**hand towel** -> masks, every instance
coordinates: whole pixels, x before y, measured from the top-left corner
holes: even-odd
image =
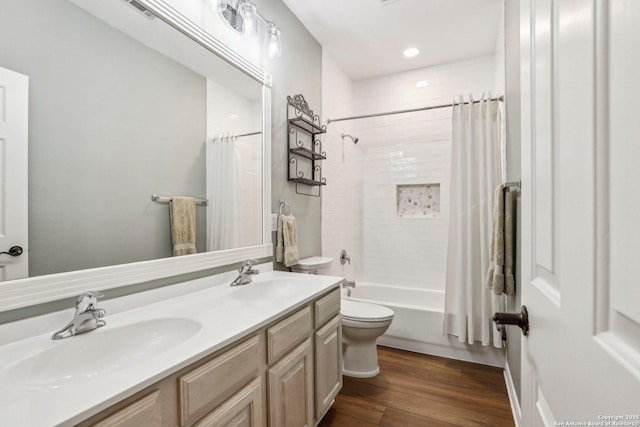
[[[283,220],[281,214],[278,219],[277,231],[276,238],[276,252],[275,256],[276,258],[276,262],[280,263],[284,262],[284,251],[283,228]]]
[[[516,231],[515,227],[516,213],[516,200],[514,192],[507,190],[505,194],[505,207],[504,214],[505,218],[504,235],[504,240],[505,244],[504,249],[504,270],[505,284],[504,293],[507,295],[515,295],[515,289],[514,265],[515,261],[515,235]]]
[[[485,281],[486,287],[490,289],[497,295],[503,294],[512,295],[515,291],[515,282],[513,274],[514,254],[514,201],[513,196],[510,191],[505,192],[505,185],[499,185],[494,192],[493,223],[490,251],[490,262]]]
[[[173,256],[192,254],[196,254],[196,202],[194,198],[188,197],[172,197],[170,205],[170,212],[171,232],[173,251]]]
[[[489,267],[486,278],[486,287],[492,290],[496,294],[502,294],[504,290],[504,198],[504,185],[499,185],[495,190],[494,195],[493,218],[493,224],[491,238]]]
[[[285,266],[289,267],[298,263],[299,261],[297,227],[295,217],[291,215],[281,215],[280,218],[282,225],[282,238],[284,246],[282,257]],[[276,252],[278,256],[278,248]]]

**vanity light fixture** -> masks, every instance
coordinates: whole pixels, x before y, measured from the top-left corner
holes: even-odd
[[[217,0],[217,6],[218,14],[225,23],[236,32],[241,33],[248,37],[256,33],[257,29],[258,20],[262,21],[267,27],[265,43],[267,47],[267,54],[272,59],[280,57],[282,52],[281,47],[281,31],[275,26],[275,20],[268,21],[258,10],[253,0]]]
[[[270,23],[267,29],[267,35],[266,39],[268,56],[273,59],[281,56],[281,31],[276,27],[274,23]]]

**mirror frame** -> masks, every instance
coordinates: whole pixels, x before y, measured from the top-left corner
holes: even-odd
[[[0,282],[0,312],[8,311],[76,296],[88,290],[100,291],[167,278],[224,266],[250,259],[273,256],[270,214],[271,194],[271,76],[235,52],[163,0],[135,0],[151,13],[234,67],[262,84],[263,119],[262,124],[263,157],[262,170],[263,243],[254,246],[168,258],[109,266]]]

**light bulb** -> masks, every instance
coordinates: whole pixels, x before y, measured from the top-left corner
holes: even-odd
[[[274,59],[280,57],[282,52],[281,47],[281,31],[272,24],[268,27],[267,32],[267,53],[269,58]]]
[[[250,1],[246,1],[238,6],[238,10],[243,20],[243,32],[245,36],[249,36],[256,32],[257,21],[256,18],[257,11],[255,5]]]
[[[418,49],[414,47],[410,47],[410,48],[405,49],[403,53],[404,56],[409,58],[414,57],[419,54],[419,49]]]

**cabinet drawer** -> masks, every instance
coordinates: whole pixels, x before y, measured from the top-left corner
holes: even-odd
[[[308,306],[303,309],[293,314],[267,330],[267,343],[268,363],[272,363],[276,361],[288,351],[294,347],[310,334],[312,328],[311,321],[311,312]]]
[[[229,426],[238,427],[260,427],[263,425],[262,406],[262,393],[261,378],[256,378],[249,384],[227,401],[221,405],[203,419],[197,423],[194,427],[225,427]]]
[[[341,301],[340,288],[338,288],[315,302],[315,328],[318,328],[338,314],[340,313],[340,303]]]
[[[202,415],[234,394],[252,379],[260,375],[260,369],[258,337],[255,336],[186,374],[179,377],[179,390],[181,421],[183,425]]]
[[[162,421],[160,401],[160,392],[157,390],[150,394],[126,406],[97,423],[93,424],[94,427],[153,427],[161,425]]]

